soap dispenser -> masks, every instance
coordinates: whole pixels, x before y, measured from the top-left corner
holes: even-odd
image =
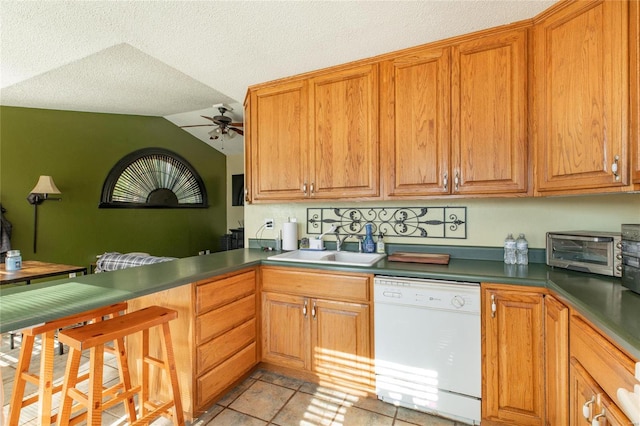
[[[363,243],[363,249],[364,253],[374,253],[375,251],[375,246],[376,248],[372,235],[372,226],[369,222],[365,226],[366,234]]]

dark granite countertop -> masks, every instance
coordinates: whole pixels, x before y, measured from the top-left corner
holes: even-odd
[[[272,253],[254,249],[242,249],[180,259],[174,261],[137,267],[108,273],[96,274],[17,287],[0,289],[0,334],[97,307],[149,294],[256,265],[274,265],[409,277],[512,284],[548,288],[562,300],[586,317],[635,358],[640,361],[640,295],[632,292],[622,286],[619,279],[552,268],[536,263],[523,267],[504,265],[501,261],[452,259],[448,265],[421,264],[390,262],[385,259],[370,267],[331,266],[266,260]]]

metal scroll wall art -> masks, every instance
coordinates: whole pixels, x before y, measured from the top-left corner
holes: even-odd
[[[370,222],[373,226],[374,235],[381,233],[385,236],[391,236],[420,238],[467,239],[466,224],[467,207],[388,207],[380,208],[376,207],[360,208],[307,208],[307,235],[319,235],[329,231],[335,224],[340,234],[344,235],[348,234],[356,236],[365,235],[365,225]]]

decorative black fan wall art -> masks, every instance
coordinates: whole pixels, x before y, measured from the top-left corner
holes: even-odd
[[[104,183],[99,208],[208,208],[206,191],[203,181],[195,169],[183,158],[177,154],[168,150],[160,148],[146,148],[131,153],[120,160],[110,171]]]

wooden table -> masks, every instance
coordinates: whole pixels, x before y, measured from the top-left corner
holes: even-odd
[[[87,267],[49,263],[38,261],[23,261],[21,270],[14,271],[5,271],[6,264],[0,264],[0,285],[22,282],[30,284],[31,280],[52,277],[60,275],[67,275],[80,272],[86,276],[87,271]]]
[[[0,285],[9,284],[20,282],[26,282],[26,284],[30,284],[32,280],[46,278],[61,275],[68,275],[81,272],[85,276],[87,272],[87,268],[78,266],[49,263],[38,261],[23,261],[21,269],[14,271],[5,271],[6,263],[0,264]],[[11,331],[10,336],[10,348],[14,350],[14,338],[15,334]],[[64,351],[61,343],[59,347],[60,355]]]

